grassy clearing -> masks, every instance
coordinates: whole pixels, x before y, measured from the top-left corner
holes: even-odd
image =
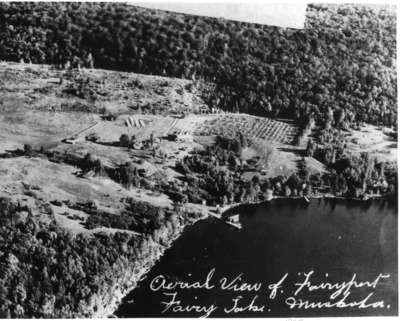
[[[351,130],[350,134],[346,138],[346,144],[349,151],[355,153],[368,152],[375,157],[380,161],[397,162],[397,140],[387,134],[392,131],[388,128],[383,128],[367,124],[359,130]]]
[[[0,196],[10,197],[14,200],[26,205],[33,206],[38,199],[43,203],[68,201],[72,203],[81,202],[94,201],[99,209],[118,215],[125,207],[121,199],[126,198],[131,198],[138,201],[148,202],[156,206],[165,207],[171,207],[171,201],[164,195],[157,195],[135,188],[127,190],[108,178],[96,177],[89,179],[80,178],[73,174],[78,170],[71,166],[63,164],[56,164],[40,158],[33,158],[19,157],[10,159],[0,159],[0,173],[2,178],[0,181]],[[56,206],[52,205],[55,214],[60,225],[76,232],[82,232],[84,229],[83,224],[85,220],[86,216],[83,212],[71,209],[64,205]],[[78,220],[73,216],[80,216],[84,220]]]
[[[222,114],[187,114],[183,119],[174,114],[188,109],[193,113],[204,107],[196,93],[185,89],[189,81],[100,70],[86,70],[64,73],[46,66],[0,63],[0,76],[4,76],[0,90],[4,94],[1,98],[0,112],[0,151],[14,150],[28,143],[37,149],[43,146],[62,155],[76,156],[81,159],[89,153],[107,167],[116,167],[127,162],[133,162],[138,169],[143,168],[149,173],[156,173],[157,178],[151,177],[150,181],[162,180],[173,185],[182,185],[182,174],[176,171],[175,164],[195,150],[214,143],[216,134],[232,137],[238,131],[260,142],[259,149],[254,146],[243,149],[242,160],[248,160],[260,156],[260,168],[266,169],[264,177],[272,177],[282,175],[287,176],[297,171],[297,164],[301,157],[302,149],[292,145],[299,128],[293,123],[241,114],[226,113]],[[167,195],[153,193],[146,187],[127,189],[111,179],[100,177],[78,178],[79,169],[62,163],[53,163],[41,158],[18,157],[10,159],[0,159],[0,171],[2,178],[0,185],[0,193],[30,203],[38,201],[45,203],[56,201],[84,202],[88,200],[94,200],[98,209],[117,216],[125,206],[122,199],[129,197],[136,201],[148,202],[158,207],[170,208],[174,205]],[[77,233],[85,232],[86,213],[78,210],[66,211],[65,206],[52,206],[59,225]],[[120,146],[119,139],[123,133],[130,137],[135,136],[137,141],[147,141],[152,134],[155,139],[154,148],[132,149]],[[99,112],[102,108],[115,115],[115,121],[103,120]],[[76,144],[65,144],[62,140],[76,135]],[[89,79],[89,88],[80,88],[80,79]],[[127,126],[128,118],[135,118],[141,125]],[[257,172],[244,172],[243,179],[250,180]],[[85,140],[88,135],[97,136],[96,143]],[[177,134],[176,139],[164,139],[170,134]],[[323,169],[310,162],[310,168]],[[39,186],[35,191],[25,186]],[[97,124],[84,132],[80,132],[93,124]],[[149,107],[154,109],[156,114],[149,113]],[[63,73],[63,82],[58,81]],[[163,114],[166,109],[170,114]]]
[[[129,112],[164,113],[194,112],[204,107],[204,103],[200,97],[195,85],[190,81],[181,79],[144,75],[122,72],[109,71],[98,69],[84,69],[65,72],[46,65],[33,65],[18,63],[0,62],[1,93],[3,94],[0,100],[0,110],[13,105],[15,98],[19,96],[19,103],[23,103],[24,108],[38,110],[47,110],[51,108],[58,111],[74,108],[84,111],[89,107],[94,111],[105,108],[110,112],[121,114]],[[4,94],[13,94],[8,99]]]

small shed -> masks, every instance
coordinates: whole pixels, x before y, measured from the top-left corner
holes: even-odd
[[[239,221],[239,214],[234,215],[230,216],[228,220],[230,221],[228,222],[234,223],[238,223]]]

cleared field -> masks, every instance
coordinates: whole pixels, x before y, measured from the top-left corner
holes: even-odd
[[[263,163],[256,165],[264,177],[287,176],[296,171],[298,162],[301,158],[301,147],[290,146],[298,131],[297,126],[288,122],[242,114],[205,114],[199,96],[188,87],[189,81],[98,70],[86,70],[67,76],[60,82],[60,72],[47,66],[32,66],[21,64],[0,64],[0,154],[4,154],[0,161],[0,196],[6,196],[23,205],[27,205],[35,216],[46,222],[53,216],[47,215],[51,209],[57,224],[74,234],[103,232],[110,233],[122,232],[133,233],[104,226],[88,231],[85,223],[91,214],[80,205],[92,200],[96,208],[109,214],[119,215],[126,210],[126,198],[131,199],[135,202],[146,202],[156,207],[173,208],[173,197],[161,192],[152,193],[152,184],[166,184],[184,189],[186,180],[183,174],[177,169],[176,164],[194,150],[200,150],[214,143],[217,134],[231,137],[238,132],[261,141],[261,149],[254,144],[243,150],[242,159],[253,163],[259,156]],[[118,183],[118,175],[102,176],[93,176],[94,170],[82,175],[82,169],[71,165],[88,154],[100,161],[110,175],[113,171],[109,170],[129,161],[145,177],[142,185],[128,189]],[[24,144],[30,144],[34,150],[43,146],[46,152],[53,152],[30,157],[21,156],[17,153],[6,153],[18,149],[22,149]],[[95,98],[86,96],[86,92],[71,91],[71,86],[78,90],[81,83],[75,77],[87,77],[90,91],[96,93]],[[120,137],[124,134],[135,137],[136,144],[131,148],[121,146]],[[250,167],[241,172],[243,180],[249,180],[260,172]],[[187,204],[187,209],[199,211],[206,209],[197,204]],[[265,150],[270,148],[273,152],[270,157],[264,159]],[[151,136],[155,138],[152,145],[148,143]]]
[[[107,142],[116,142],[122,134],[126,134],[129,136],[135,135],[138,140],[144,140],[148,139],[152,133],[156,137],[163,138],[170,134],[185,135],[192,135],[195,128],[207,119],[207,117],[191,114],[184,118],[176,118],[168,116],[160,116],[141,114],[125,114],[119,116],[116,120],[111,122],[107,121],[100,121],[97,125],[81,134],[79,139],[84,139],[84,137],[92,133],[96,133],[98,136],[100,141]]]
[[[73,133],[94,123],[98,120],[98,115],[77,113],[59,113],[27,110],[16,108],[16,110],[0,114],[0,153],[12,149],[19,148],[24,144],[30,144],[38,149],[41,146],[47,147],[60,142],[63,138],[67,137]]]
[[[172,207],[171,202],[165,194],[157,195],[135,188],[128,190],[110,179],[104,177],[80,178],[75,175],[77,169],[72,166],[50,162],[44,159],[36,158],[17,157],[9,159],[0,159],[0,196],[9,197],[23,205],[27,204],[37,214],[42,213],[40,209],[34,210],[38,205],[38,199],[42,202],[58,201],[83,202],[94,200],[98,208],[110,213],[118,215],[124,208],[121,198],[129,197],[139,201],[148,202],[156,206],[165,207]],[[83,225],[88,215],[80,211],[71,209],[65,205],[59,206],[51,205],[59,224],[75,233],[87,232]]]
[[[118,164],[121,164],[131,160],[132,155],[127,148],[121,148],[114,146],[110,146],[88,142],[83,141],[75,144],[60,144],[51,150],[57,151],[62,153],[76,156],[82,158],[89,153],[95,157],[101,160],[103,164],[109,167],[114,167]]]
[[[175,134],[186,135],[191,135],[195,134],[195,129],[199,126],[203,126],[205,122],[206,122],[211,119],[212,119],[213,115],[195,115],[191,114],[183,118],[180,118],[174,119],[172,126],[167,130],[168,134],[177,133]]]
[[[168,130],[172,125],[175,119],[176,118],[165,116],[167,117],[139,114],[122,114],[114,121],[100,121],[99,124],[80,135],[82,140],[86,136],[92,133],[96,133],[98,136],[100,141],[107,142],[117,142],[122,134],[126,134],[129,136],[135,135],[138,140],[150,139],[149,138],[152,133],[156,137],[163,137],[167,135]],[[126,122],[129,119],[133,119],[138,123],[140,120],[141,126],[134,126],[136,125],[128,126]]]
[[[285,144],[293,144],[295,138],[299,130],[297,126],[281,121],[273,120],[268,118],[252,116],[243,114],[225,114],[214,115],[216,116],[211,119],[207,120],[202,124],[197,127],[194,133],[197,135],[220,135],[230,137],[234,134],[239,132],[251,138],[257,138],[273,142]]]
[[[196,125],[204,120],[204,117],[196,115],[190,115],[182,119],[175,118],[167,116],[159,116],[139,114],[120,115],[116,121],[99,121],[95,126],[80,134],[75,144],[68,144],[60,143],[53,149],[60,152],[75,155],[83,158],[88,152],[102,160],[103,163],[111,166],[129,161],[136,158],[143,158],[150,157],[151,152],[144,150],[138,150],[123,148],[119,147],[119,139],[122,134],[126,134],[129,136],[135,136],[138,141],[144,141],[149,139],[151,134],[160,139],[174,133],[180,135],[186,134],[185,139],[174,141],[163,140],[161,144],[156,143],[162,153],[166,155],[167,159],[166,164],[171,166],[174,162],[174,159],[179,159],[186,155],[192,150],[200,145],[193,141],[191,134]],[[99,140],[95,143],[86,141],[85,137],[91,134],[96,134]],[[134,119],[134,123],[141,123],[141,126],[127,126],[127,118]],[[174,158],[168,162],[169,157]]]
[[[126,162],[132,162],[154,180],[178,184],[182,175],[176,171],[174,164],[192,151],[214,143],[215,135],[231,137],[239,131],[249,138],[256,138],[273,150],[272,156],[265,162],[266,176],[288,175],[297,170],[297,163],[301,156],[301,147],[290,146],[298,133],[298,126],[289,122],[242,114],[225,113],[217,114],[204,114],[199,96],[187,86],[190,82],[182,80],[98,70],[71,71],[60,81],[61,72],[46,66],[0,63],[0,153],[22,147],[26,143],[37,149],[41,146],[64,155],[83,157],[89,153],[107,167],[113,167]],[[12,159],[0,158],[0,193],[33,202],[39,199],[44,202],[69,200],[76,202],[91,199],[96,200],[97,206],[110,213],[118,214],[123,206],[122,197],[131,197],[139,201],[145,201],[157,206],[171,206],[171,200],[165,195],[153,195],[145,188],[128,190],[110,179],[103,177],[78,177],[79,169],[62,163],[53,163],[41,158],[16,157]],[[78,233],[84,231],[85,213],[70,211],[66,214],[65,206],[52,206],[59,224]],[[119,140],[122,134],[136,137],[137,144],[134,149],[120,146]],[[81,83],[79,77],[88,78],[89,92],[94,92],[96,97],[86,97],[86,92],[71,91],[71,86],[78,90]],[[247,148],[243,156],[244,160],[256,157],[261,152],[253,148]],[[106,121],[99,110],[104,107],[114,115]],[[38,190],[27,190],[25,184],[40,186]],[[155,139],[153,146],[149,147],[147,143],[152,134]],[[245,172],[244,179],[249,178],[256,172]],[[92,141],[85,140],[89,136],[97,138]],[[167,137],[175,133],[177,137]],[[186,116],[181,118],[182,110]]]
[[[366,124],[359,130],[351,130],[350,134],[346,137],[346,141],[347,149],[351,152],[356,153],[367,152],[378,159],[378,161],[382,161],[397,162],[397,141],[385,133],[392,131],[388,128],[379,128],[375,126]]]
[[[205,106],[193,82],[187,80],[122,72],[118,72],[98,69],[85,69],[69,71],[61,71],[46,65],[33,65],[20,63],[0,62],[0,111],[7,109],[14,109],[15,101],[20,106],[29,109],[46,111],[50,110],[67,111],[96,112],[103,108],[117,114],[124,114],[129,112],[167,114],[184,112],[198,112]]]

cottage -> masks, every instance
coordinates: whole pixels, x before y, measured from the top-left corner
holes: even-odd
[[[116,116],[112,114],[106,114],[108,115],[103,115],[101,116],[102,120],[112,121],[116,120]]]
[[[200,114],[208,114],[210,110],[208,107],[204,107],[200,108]]]
[[[69,144],[76,144],[74,143],[78,142],[78,137],[73,136],[73,137],[63,139],[62,142]]]

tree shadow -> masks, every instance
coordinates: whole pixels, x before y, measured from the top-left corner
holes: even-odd
[[[97,141],[93,142],[93,143],[105,146],[117,147],[121,147],[119,141],[110,142],[104,141]]]
[[[7,150],[3,153],[0,153],[0,158],[6,159],[9,158],[21,157],[25,155],[24,151],[20,149],[16,149],[14,150]]]
[[[306,155],[306,151],[304,149],[300,149],[287,147],[279,147],[277,148],[279,151],[293,153],[298,156],[305,157]]]

